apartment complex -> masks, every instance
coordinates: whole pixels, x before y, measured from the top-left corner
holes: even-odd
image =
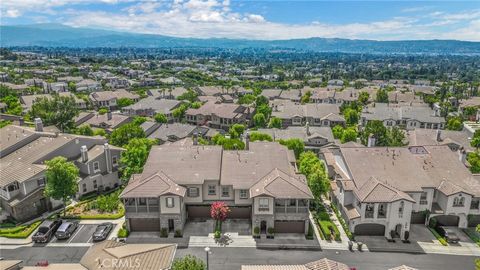
[[[446,144],[437,146],[413,146],[406,148],[383,148],[371,147],[365,148],[349,147],[326,150],[323,154],[328,166],[329,175],[334,178],[332,194],[351,230],[357,235],[383,235],[389,238],[394,237],[404,238],[406,232],[410,230],[410,223],[426,224],[430,218],[435,217],[439,224],[446,226],[456,226],[463,228],[474,226],[480,223],[480,178],[476,175],[472,175],[463,163],[465,152],[461,150],[457,152],[452,151]]]
[[[314,198],[308,187],[304,176],[298,173],[293,152],[277,143],[265,142],[246,142],[246,150],[232,151],[223,150],[221,146],[210,146],[196,145],[196,138],[193,145],[171,145],[153,146],[142,174],[133,175],[128,185],[121,195],[126,208],[127,227],[132,231],[159,231],[166,228],[170,231],[182,230],[186,220],[210,219],[210,205],[216,201],[225,201],[231,208],[227,218],[251,220],[252,228],[258,227],[262,234],[272,227],[278,233],[306,233],[309,224],[308,213],[309,201]]]
[[[11,217],[20,221],[28,220],[43,213],[48,210],[60,206],[61,202],[52,200],[44,197],[44,188],[46,183],[45,174],[46,169],[45,162],[57,156],[62,156],[73,162],[79,168],[80,174],[78,181],[78,196],[83,194],[111,189],[120,184],[117,169],[122,149],[107,144],[105,139],[101,137],[93,137],[43,132],[41,120],[37,118],[35,122],[35,130],[29,128],[11,125],[0,129],[0,161],[2,165],[0,169],[0,201],[2,209]]]

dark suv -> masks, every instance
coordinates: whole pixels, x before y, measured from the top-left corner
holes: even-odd
[[[448,228],[442,226],[438,226],[437,228],[437,232],[442,236],[445,237],[448,243],[457,243],[459,242],[459,238],[456,233],[452,230]]]
[[[51,239],[62,222],[62,220],[45,220],[39,227],[38,231],[32,236],[32,240],[36,243],[45,243],[49,241]]]

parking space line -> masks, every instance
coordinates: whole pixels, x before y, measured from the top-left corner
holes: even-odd
[[[84,226],[85,225],[80,225],[80,227],[78,227],[75,233],[73,234],[75,235],[72,235],[67,243],[71,243],[76,236],[81,230]]]
[[[90,237],[87,242],[87,243],[91,243],[94,242],[92,240],[93,236],[90,236]],[[91,242],[91,241],[92,241],[92,242]]]

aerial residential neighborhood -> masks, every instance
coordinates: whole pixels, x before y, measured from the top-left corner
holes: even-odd
[[[151,1],[3,1],[0,10],[0,270],[94,269],[197,270],[402,270],[480,269],[480,53],[479,8],[474,2],[430,1],[428,5],[413,1],[229,1],[207,0]]]

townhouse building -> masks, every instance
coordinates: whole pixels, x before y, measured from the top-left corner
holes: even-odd
[[[178,108],[182,103],[181,101],[170,99],[162,99],[151,96],[143,99],[136,103],[126,107],[122,108],[122,113],[127,115],[134,116],[136,115],[141,116],[145,116],[154,117],[158,113],[164,114],[170,122],[174,120],[174,118],[172,114],[174,109]]]
[[[53,99],[53,96],[50,94],[36,94],[34,95],[28,95],[22,96],[20,97],[20,101],[24,110],[26,111],[30,110],[35,102],[39,99],[45,98],[49,99]],[[82,110],[87,108],[87,103],[86,101],[75,96],[73,93],[69,92],[61,92],[57,94],[61,97],[70,97],[74,98],[76,106],[78,109]]]
[[[37,118],[35,122],[35,130],[25,127],[10,125],[0,129],[0,161],[2,165],[0,169],[0,202],[2,210],[17,221],[25,221],[35,217],[47,211],[60,206],[62,202],[44,197],[44,189],[46,182],[45,174],[46,170],[45,162],[57,156],[62,156],[73,162],[79,168],[80,174],[78,181],[78,191],[77,196],[92,192],[100,192],[117,187],[120,183],[117,170],[122,149],[107,144],[105,139],[101,137],[91,137],[57,133],[44,132],[41,120]]]
[[[309,203],[313,196],[307,185],[305,177],[298,173],[293,152],[277,143],[267,142],[249,142],[247,135],[246,150],[232,151],[223,150],[221,146],[197,145],[195,137],[192,145],[176,144],[153,146],[142,173],[133,175],[129,183],[120,196],[125,205],[127,225],[130,231],[159,231],[164,228],[170,231],[182,230],[187,220],[203,220],[210,219],[210,205],[216,201],[223,201],[231,208],[227,218],[244,220],[263,234],[270,228],[274,228],[275,233],[306,233],[309,225],[308,211]]]
[[[244,124],[248,126],[252,115],[253,115],[253,110],[252,108],[236,104],[228,103],[218,103],[211,101],[209,101],[196,110],[191,108],[186,111],[185,116],[187,123],[200,126],[206,125],[213,128],[217,128],[221,129],[228,130],[231,125],[236,124]]]
[[[117,100],[123,98],[127,98],[133,100],[134,102],[138,102],[140,98],[139,95],[132,93],[129,92],[124,89],[117,89],[119,90],[111,91],[105,91],[90,93],[89,98],[93,105],[98,108],[105,107],[110,109],[113,110],[117,108]]]
[[[272,116],[282,119],[282,126],[285,128],[291,126],[305,126],[308,121],[310,126],[321,126],[332,127],[336,125],[345,125],[345,119],[340,114],[340,107],[336,104],[316,104],[312,103],[302,104],[286,101],[288,102],[283,102],[273,105]]]
[[[405,233],[409,231],[411,224],[428,224],[429,220],[434,217],[440,225],[464,228],[480,224],[480,181],[479,177],[470,173],[461,160],[464,158],[464,151],[454,152],[446,144],[437,146],[413,146],[406,148],[389,148],[370,147],[366,148],[348,147],[326,150],[323,155],[327,165],[330,177],[334,178],[333,183],[332,197],[348,224],[350,230],[357,235],[382,235],[389,238],[393,237],[404,239]]]
[[[374,103],[373,106],[366,107],[361,114],[361,125],[364,126],[370,121],[375,120],[383,121],[384,126],[389,127],[398,127],[410,130],[417,128],[434,129],[445,129],[446,120],[436,112],[426,105],[413,106],[407,105],[392,105],[384,103]]]

